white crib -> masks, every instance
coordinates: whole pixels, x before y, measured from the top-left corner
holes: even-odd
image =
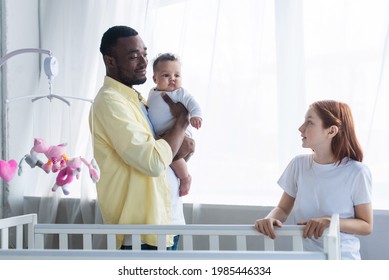
[[[253,225],[201,225],[197,224],[187,225],[117,225],[95,224],[37,224],[37,214],[30,214],[21,216],[17,216],[0,220],[1,246],[0,259],[151,259],[265,259],[269,260],[288,259],[314,259],[331,260],[340,258],[339,229],[339,215],[333,215],[330,226],[324,234],[324,252],[311,252],[303,251],[303,226],[286,225],[276,230],[276,235],[290,237],[292,244],[292,250],[288,251],[275,250],[278,238],[273,240],[257,232]],[[156,234],[158,238],[158,251],[144,251],[140,250],[141,242],[141,234]],[[132,235],[133,250],[116,250],[116,234],[128,234]],[[166,237],[170,234],[179,234],[181,239],[180,251],[166,251]],[[235,250],[223,250],[220,246],[220,238],[224,236],[232,236],[235,240]],[[208,240],[209,246],[208,250],[194,248],[193,238],[197,236],[205,236]],[[69,248],[68,239],[75,235],[82,236],[82,249]],[[58,238],[58,249],[51,249],[45,248],[45,238],[50,235]],[[263,250],[251,250],[247,245],[247,238],[256,238],[256,242],[263,242]],[[106,241],[106,248],[93,248],[93,239],[97,236],[104,237]],[[10,246],[10,230],[15,230],[15,246]]]

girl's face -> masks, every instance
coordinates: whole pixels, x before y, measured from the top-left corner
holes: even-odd
[[[182,85],[181,70],[181,66],[180,62],[176,61],[162,61],[157,64],[156,72],[154,74],[153,79],[157,86],[157,90],[164,91],[172,91],[177,89],[181,87]]]
[[[323,123],[315,111],[311,107],[306,114],[304,123],[298,128],[301,133],[302,139],[302,146],[305,148],[309,148],[315,151],[319,151],[319,150],[323,151],[331,149],[332,132],[332,128],[326,128],[328,129],[323,128]]]

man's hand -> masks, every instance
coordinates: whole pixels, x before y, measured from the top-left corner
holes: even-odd
[[[188,120],[189,116],[188,110],[187,110],[183,104],[178,102],[178,103],[173,102],[173,101],[167,94],[163,92],[161,95],[164,100],[168,105],[173,116],[177,119],[178,119],[181,117],[187,120]]]
[[[190,153],[193,153],[194,149],[194,143],[190,144],[189,142],[185,144],[185,138],[187,138],[185,134],[186,129],[189,124],[189,114],[187,110],[183,104],[179,103],[174,103],[171,99],[166,93],[162,93],[161,95],[164,100],[170,108],[171,112],[175,118],[175,122],[166,134],[161,137],[167,141],[171,148],[173,154],[173,158],[175,158],[179,152],[180,147],[184,145],[185,146],[182,150],[179,155],[180,158],[188,157]],[[192,148],[189,147],[192,146]]]

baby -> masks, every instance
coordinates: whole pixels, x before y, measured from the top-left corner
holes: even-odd
[[[147,102],[149,118],[157,135],[159,136],[164,134],[174,123],[174,118],[167,103],[161,98],[161,93],[166,92],[173,101],[182,103],[187,109],[189,113],[191,126],[198,129],[202,126],[202,114],[201,109],[197,101],[182,87],[181,68],[181,64],[177,56],[169,53],[165,53],[158,56],[153,63],[153,79],[157,86],[150,90]],[[174,161],[171,165],[171,167],[180,181],[180,196],[188,195],[191,183],[191,177],[187,169],[186,159],[181,158],[181,159]],[[190,130],[188,128],[187,133],[191,136]]]

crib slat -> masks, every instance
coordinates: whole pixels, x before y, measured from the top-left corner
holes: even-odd
[[[275,249],[274,244],[274,240],[267,236],[265,236],[264,239],[264,247],[265,251],[274,251]]]
[[[68,234],[64,233],[60,233],[59,236],[59,249],[62,250],[68,250]]]
[[[86,250],[91,250],[92,248],[92,235],[90,234],[83,234],[83,249]]]
[[[44,249],[44,234],[35,233],[35,237],[34,248],[37,249]]]
[[[140,251],[141,249],[141,236],[138,234],[133,234],[132,237],[132,250],[135,250]]]
[[[107,234],[107,250],[116,250],[116,235],[114,234]]]
[[[293,236],[293,251],[303,251],[303,240],[301,236]]]
[[[22,249],[23,247],[23,225],[20,225],[16,226],[16,249]]]
[[[8,228],[3,228],[5,229],[1,229],[1,249],[8,249],[8,241],[9,243],[8,238],[9,234],[8,232]]]
[[[214,250],[218,251],[219,249],[219,236],[215,235],[210,235],[209,238],[210,246],[209,244],[210,250]]]
[[[247,249],[246,240],[246,236],[244,236],[240,235],[236,237],[236,244],[237,250],[246,251]]]
[[[33,249],[35,248],[34,235],[34,228],[37,223],[37,215],[35,214],[30,214],[31,220],[30,224],[29,222],[28,225],[28,249]]]
[[[157,237],[158,241],[157,240],[158,244],[158,250],[162,251],[166,250],[166,235],[160,234],[162,235],[158,235]]]
[[[193,251],[193,236],[191,235],[183,235],[183,250],[188,251]]]

